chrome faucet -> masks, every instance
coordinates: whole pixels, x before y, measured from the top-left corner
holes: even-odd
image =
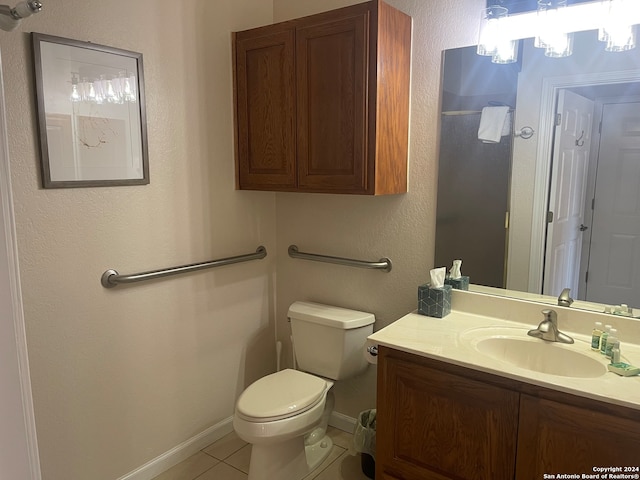
[[[570,288],[565,288],[561,293],[558,298],[558,305],[560,306],[564,306],[568,307],[572,304],[574,300],[570,297]]]
[[[565,343],[570,344],[574,344],[574,339],[563,333],[558,330],[557,313],[553,310],[541,310],[544,316],[543,320],[536,329],[529,330],[527,335],[547,341]]]

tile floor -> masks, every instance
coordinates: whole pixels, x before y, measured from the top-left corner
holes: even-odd
[[[247,480],[251,446],[240,439],[232,432],[224,437],[158,476],[153,480]],[[308,475],[304,480],[368,480],[361,470],[360,456],[353,456],[348,453],[351,435],[333,427],[329,427],[328,432],[334,443],[333,449],[328,458],[313,472]]]

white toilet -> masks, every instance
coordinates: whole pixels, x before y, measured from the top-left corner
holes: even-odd
[[[320,464],[331,451],[332,441],[326,434],[327,425],[333,405],[333,395],[330,391],[334,380],[347,379],[363,372],[368,364],[363,353],[367,336],[373,333],[374,314],[307,302],[295,302],[289,307],[288,316],[291,323],[293,344],[298,370],[286,369],[259,379],[247,388],[240,396],[237,402],[233,421],[234,429],[239,437],[252,445],[249,475],[248,480],[299,480]]]

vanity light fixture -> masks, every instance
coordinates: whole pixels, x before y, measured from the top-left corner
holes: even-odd
[[[562,11],[567,8],[567,0],[539,0],[537,4],[538,6],[537,13],[538,33],[535,38],[534,43],[534,47],[545,49],[545,56],[556,58],[560,58],[570,56],[573,52],[573,33],[564,28]]]
[[[508,63],[517,59],[501,52],[507,52],[511,46],[516,45],[519,39],[534,37],[534,46],[545,49],[545,56],[559,58],[571,55],[573,48],[573,33],[579,31],[598,30],[598,38],[606,44],[605,51],[617,52],[629,50],[635,47],[636,28],[640,21],[640,0],[599,0],[568,5],[568,0],[538,0],[536,11],[509,15],[507,8],[501,5],[491,5],[482,11],[478,55],[491,55],[493,63]],[[505,3],[504,0],[494,0],[498,3]],[[498,44],[502,46],[502,50],[497,49]],[[508,61],[501,61],[504,57]]]
[[[41,11],[42,9],[42,5],[40,1],[36,0],[23,0],[14,7],[12,8],[7,5],[0,5],[0,29],[7,31],[12,31],[17,27],[22,19],[30,16]]]
[[[599,40],[606,43],[605,50],[615,52],[629,50],[635,48],[635,26],[629,21],[633,16],[633,9],[640,8],[637,3],[629,0],[604,0],[602,3],[603,8],[602,13],[605,20],[604,24],[599,28]]]
[[[504,22],[508,16],[508,8],[497,5],[493,5],[483,9],[481,17],[480,34],[477,49],[477,54],[485,56],[491,56],[493,63],[505,64],[517,61],[518,42],[510,37],[509,32],[503,31],[504,28],[509,26]]]
[[[136,89],[136,79],[135,75],[128,75],[124,72],[121,72],[116,76],[109,78],[105,75],[100,75],[98,78],[90,80],[84,77],[80,82],[76,72],[71,72],[71,90],[69,98],[71,102],[85,102],[97,104],[102,104],[107,103],[114,104],[135,103],[137,98]]]

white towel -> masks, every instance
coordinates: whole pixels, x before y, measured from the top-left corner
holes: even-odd
[[[510,134],[510,123],[509,106],[492,106],[490,107],[484,107],[481,114],[480,125],[478,131],[478,139],[483,141],[485,143],[499,143],[502,136]]]

